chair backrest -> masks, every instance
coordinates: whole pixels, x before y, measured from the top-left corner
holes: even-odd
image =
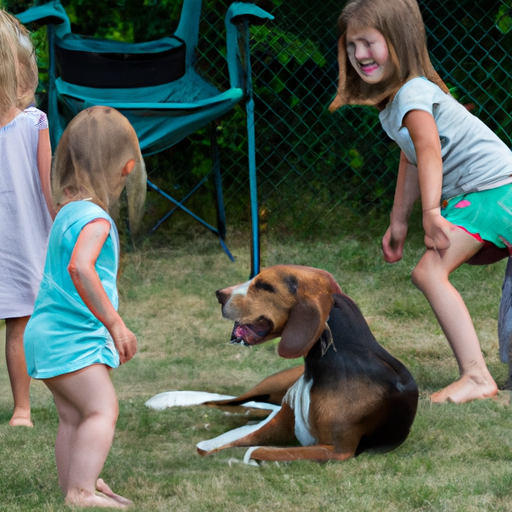
[[[62,37],[57,36],[55,40],[55,59],[59,74],[64,81],[76,85],[99,88],[118,88],[123,89],[155,86],[170,83],[182,77],[195,63],[195,51],[198,41],[199,25],[202,0],[184,0],[178,27],[175,34],[158,40],[145,43],[128,43],[99,39],[76,35],[70,33]]]
[[[145,43],[127,43],[116,41],[105,40],[72,34],[69,19],[59,0],[53,1],[33,7],[20,17],[23,23],[36,20],[55,25],[55,65],[61,78],[68,83],[81,86],[106,89],[111,88],[135,88],[155,86],[173,82],[184,76],[187,70],[195,65],[195,48],[197,47],[202,0],[184,0],[178,27],[175,34],[158,40]]]

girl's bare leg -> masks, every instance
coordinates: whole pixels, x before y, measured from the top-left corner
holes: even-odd
[[[82,507],[97,507],[126,508],[130,502],[112,492],[112,496],[96,493],[96,485],[112,443],[118,414],[118,404],[115,391],[107,368],[103,365],[97,364],[72,373],[45,380],[46,384],[52,393],[56,404],[59,416],[59,429],[56,442],[56,455],[59,484],[63,492],[67,504]]]
[[[486,366],[475,329],[466,306],[457,290],[449,283],[449,274],[479,250],[482,244],[461,229],[456,228],[448,234],[451,245],[447,250],[441,251],[428,249],[414,270],[412,276],[413,283],[423,292],[430,304],[446,336],[458,363],[461,378],[440,391],[431,395],[431,401],[437,403],[452,402],[461,403],[493,396],[499,391]]]
[[[26,325],[30,316],[6,319],[6,343],[5,347],[7,367],[10,380],[14,403],[14,408],[12,417],[9,423],[12,426],[24,426],[31,427],[33,426],[30,415],[30,401],[29,390],[31,379],[27,372],[23,342],[23,338]]]

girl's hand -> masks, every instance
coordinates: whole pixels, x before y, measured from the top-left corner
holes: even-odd
[[[450,246],[450,242],[446,233],[450,231],[453,227],[453,226],[450,222],[443,218],[440,212],[440,207],[427,210],[423,210],[423,225],[425,233],[424,242],[428,249],[433,249],[438,251],[447,250]]]
[[[382,248],[385,261],[389,263],[397,263],[402,257],[408,228],[407,224],[397,223],[396,222],[390,224],[382,240]]]
[[[137,350],[137,339],[135,335],[122,323],[119,327],[113,328],[111,334],[116,348],[119,354],[120,364],[123,364],[131,359],[135,354]]]

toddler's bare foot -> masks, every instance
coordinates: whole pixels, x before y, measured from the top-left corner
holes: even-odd
[[[94,507],[108,508],[125,509],[128,505],[120,503],[114,499],[100,493],[92,493],[81,490],[70,490],[65,499],[66,505],[83,508]]]
[[[18,426],[33,427],[33,424],[30,418],[30,412],[26,413],[25,413],[14,411],[13,415],[9,423],[10,426]]]
[[[467,376],[467,375],[438,392],[431,394],[431,403],[458,403],[458,404],[480,399],[490,398],[496,395],[498,391],[497,385],[492,378],[490,380],[482,377]]]
[[[105,483],[103,479],[99,478],[96,483],[96,487],[97,491],[101,493],[123,505],[128,506],[132,504],[132,501],[113,492],[111,488]]]

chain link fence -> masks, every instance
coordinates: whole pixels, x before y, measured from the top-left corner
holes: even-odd
[[[262,217],[267,217],[271,225],[306,233],[326,228],[339,217],[348,214],[362,217],[371,212],[389,212],[392,200],[400,150],[381,130],[377,110],[367,107],[346,107],[331,115],[327,108],[335,94],[337,82],[337,19],[344,2],[332,0],[313,2],[309,0],[259,0],[258,4],[276,18],[262,26],[251,28],[251,57],[256,108],[256,132],[258,196]],[[508,146],[512,145],[512,0],[419,0],[427,29],[429,49],[434,66],[457,98],[501,137]],[[150,40],[173,33],[179,19],[181,0],[62,0],[77,33],[135,41]],[[249,223],[249,182],[245,112],[243,103],[217,121],[218,136],[228,225]],[[148,159],[147,164],[151,179],[178,199],[211,169],[210,128],[206,127],[163,153]],[[231,0],[203,0],[198,65],[202,73],[222,90],[228,87],[224,17]],[[215,224],[214,187],[210,182],[185,203],[210,222]],[[149,192],[147,206],[148,223],[157,218],[167,206],[157,194]],[[25,0],[1,0],[12,12],[20,12],[30,3]],[[44,51],[38,53],[44,83]],[[36,37],[44,47],[44,38]]]

